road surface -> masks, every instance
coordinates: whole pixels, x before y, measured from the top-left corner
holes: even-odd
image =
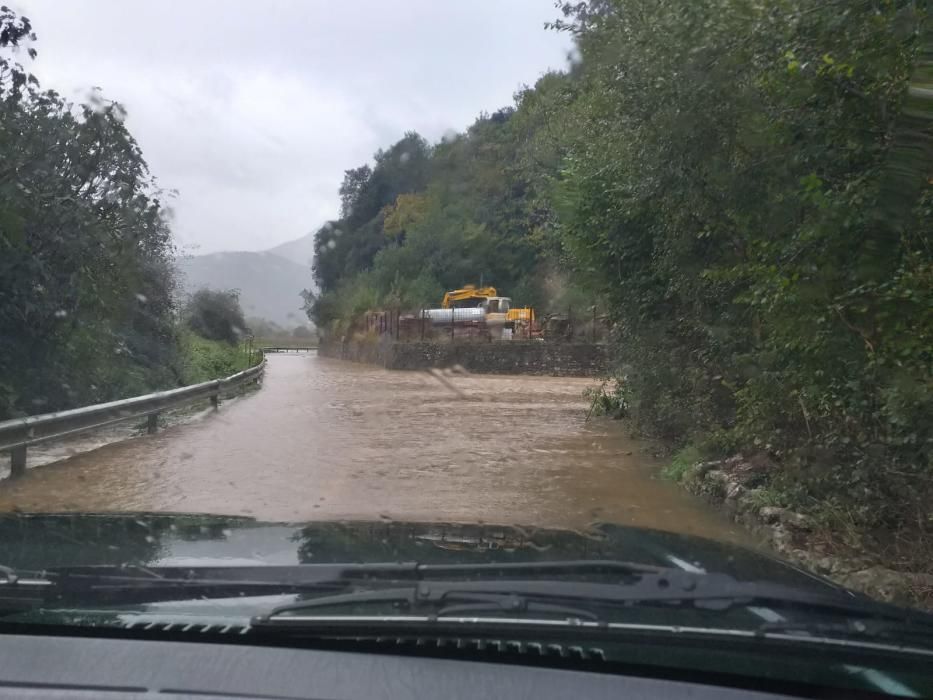
[[[738,541],[743,538],[729,521],[680,488],[657,477],[658,465],[643,446],[627,437],[621,424],[604,420],[585,421],[587,403],[582,393],[594,379],[391,371],[308,355],[270,355],[262,389],[224,403],[220,410],[158,433],[108,445],[30,470],[20,481],[0,483],[0,509],[34,511],[163,511],[235,514],[279,521],[330,519],[391,519],[504,523],[581,528],[603,520]]]

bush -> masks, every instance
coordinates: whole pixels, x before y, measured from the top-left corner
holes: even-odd
[[[245,333],[246,325],[243,312],[240,306],[238,292],[234,290],[221,291],[202,288],[193,294],[184,311],[183,317],[186,325],[195,333],[206,339],[222,341],[231,344],[236,343]]]
[[[687,471],[695,464],[702,461],[703,455],[699,449],[693,446],[687,446],[676,453],[669,464],[662,471],[662,475],[666,478],[675,481],[682,481]]]
[[[230,344],[225,341],[207,339],[187,331],[181,338],[182,358],[181,376],[184,384],[188,385],[227,377],[248,367],[248,358],[244,348],[240,346]]]

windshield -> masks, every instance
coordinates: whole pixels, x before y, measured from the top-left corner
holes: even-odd
[[[460,3],[272,3],[258,16],[248,4],[16,0],[0,10],[0,562],[0,586],[37,616],[50,613],[51,587],[73,610],[178,605],[180,592],[213,616],[237,590],[263,598],[244,617],[275,628],[275,608],[328,593],[327,616],[374,615],[405,607],[414,619],[449,612],[715,629],[750,635],[766,624],[793,638],[771,661],[799,652],[811,631],[933,649],[917,620],[933,607],[933,256],[933,85],[930,25],[923,3],[898,0],[748,2],[741,0]],[[311,564],[595,562],[654,567],[611,580],[598,568],[417,573],[364,586],[357,571],[287,572]],[[125,565],[156,572],[172,566],[225,567],[195,584],[163,571],[164,586],[121,580],[109,599],[73,568]],[[422,577],[460,581],[443,600],[418,595]],[[656,596],[673,582],[689,587],[680,598]],[[321,615],[306,606],[278,617]]]

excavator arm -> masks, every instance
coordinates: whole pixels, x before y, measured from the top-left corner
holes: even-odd
[[[453,290],[446,292],[442,301],[442,308],[451,308],[452,303],[472,298],[481,299],[498,296],[497,291],[494,287],[484,287],[478,288],[472,285],[469,285],[461,289]]]

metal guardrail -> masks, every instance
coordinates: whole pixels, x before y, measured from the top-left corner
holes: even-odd
[[[113,424],[146,416],[148,432],[153,435],[157,430],[159,412],[208,398],[216,410],[221,392],[260,380],[264,371],[266,361],[264,356],[257,365],[225,378],[174,389],[101,404],[91,405],[70,410],[18,418],[0,422],[0,451],[11,451],[11,477],[18,477],[25,473],[26,463],[26,451],[28,446],[93,430]]]
[[[260,348],[263,353],[273,353],[306,352],[317,350],[319,346],[304,346],[300,347],[280,346],[271,346],[269,347],[264,347]]]

